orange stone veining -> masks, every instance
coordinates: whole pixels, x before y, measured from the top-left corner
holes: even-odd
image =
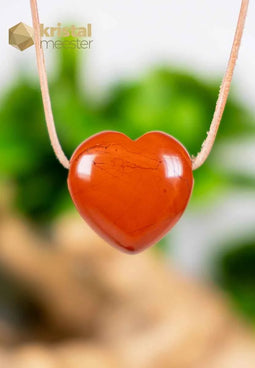
[[[74,153],[71,159],[68,180],[68,185],[71,196],[80,214],[94,230],[108,242],[122,250],[133,253],[138,252],[156,243],[176,224],[187,206],[193,187],[193,177],[190,157],[186,150],[177,140],[163,132],[149,132],[134,141],[122,133],[107,131],[95,135],[83,142]]]

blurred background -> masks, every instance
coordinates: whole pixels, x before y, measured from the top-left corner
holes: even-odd
[[[8,45],[8,29],[21,21],[31,25],[29,2],[10,0],[0,16],[1,86],[0,103],[0,367],[16,368],[131,367],[211,368],[255,367],[255,361],[255,134],[255,90],[252,75],[255,56],[254,5],[250,6],[247,22],[230,96],[213,151],[206,163],[195,174],[195,186],[189,206],[181,220],[166,238],[152,249],[138,256],[121,255],[96,236],[78,216],[69,196],[66,184],[67,173],[57,161],[51,148],[46,130],[36,67],[34,46],[21,53]],[[225,70],[236,25],[240,2],[202,1],[130,1],[122,3],[112,0],[105,2],[98,0],[86,4],[82,1],[39,1],[41,23],[54,27],[58,22],[83,26],[92,23],[92,50],[45,50],[54,115],[60,140],[68,157],[83,140],[97,132],[110,129],[122,132],[135,139],[149,130],[162,130],[174,136],[184,144],[192,156],[197,154],[208,130],[215,106],[221,79]]]

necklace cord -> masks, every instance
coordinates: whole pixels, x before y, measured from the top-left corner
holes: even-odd
[[[209,155],[213,147],[220,124],[222,117],[229,93],[234,70],[236,63],[241,42],[247,13],[249,2],[249,0],[242,0],[239,16],[237,24],[233,43],[227,67],[226,71],[221,84],[219,93],[213,117],[207,136],[202,145],[201,150],[192,160],[192,169],[195,170],[201,166],[205,162]]]
[[[212,121],[207,136],[202,145],[201,150],[196,157],[192,158],[192,169],[195,170],[201,166],[207,159],[213,147],[220,124],[227,100],[229,93],[234,70],[236,63],[243,33],[249,2],[249,0],[242,0],[240,11],[232,47],[226,71],[220,87],[219,95],[217,101]],[[63,151],[57,135],[52,109],[49,91],[45,62],[44,53],[41,45],[40,24],[38,11],[37,0],[30,0],[31,11],[32,15],[34,32],[34,39],[39,77],[43,103],[45,115],[46,123],[51,143],[56,156],[60,162],[65,168],[69,169],[70,163]]]
[[[36,52],[37,65],[39,76],[42,97],[44,109],[47,128],[52,147],[54,151],[56,156],[62,165],[67,169],[69,169],[70,165],[69,161],[63,151],[57,135],[52,110],[47,77],[45,64],[44,53],[41,45],[40,24],[38,11],[37,0],[30,0],[31,11],[32,15],[33,22],[34,36],[34,40]]]

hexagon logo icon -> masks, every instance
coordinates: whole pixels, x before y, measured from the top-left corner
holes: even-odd
[[[33,28],[27,25],[22,22],[21,22],[9,29],[9,44],[18,49],[21,51],[23,51],[28,48],[34,44]]]

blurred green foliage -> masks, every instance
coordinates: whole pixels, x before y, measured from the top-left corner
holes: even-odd
[[[79,75],[81,65],[78,51],[64,50],[57,54],[57,72],[50,84],[53,109],[58,133],[64,150],[69,157],[82,141],[91,135],[103,130],[117,130],[123,132],[132,138],[136,138],[149,130],[162,130],[174,136],[183,143],[190,153],[194,155],[199,151],[209,127],[218,93],[219,81],[207,82],[183,72],[164,67],[153,70],[137,80],[119,82],[109,89],[107,99],[99,104],[89,102],[90,97],[80,90]],[[36,223],[44,223],[65,209],[73,206],[69,196],[66,184],[67,173],[56,159],[52,150],[46,130],[38,80],[34,80],[21,73],[20,78],[5,92],[0,105],[0,182],[14,185],[15,191],[13,206]],[[249,315],[255,315],[255,292],[253,288],[255,280],[255,245],[250,245],[243,250],[236,250],[224,256],[220,262],[219,277],[221,284],[230,291],[241,308]],[[196,182],[192,199],[193,204],[203,204],[217,197],[231,185],[246,187],[255,185],[254,180],[222,170],[211,154],[205,165],[194,173]],[[254,117],[236,99],[230,98],[227,105],[213,152],[217,151],[217,146],[232,138],[241,139],[255,133]]]
[[[58,71],[50,84],[53,109],[58,132],[64,149],[69,156],[80,143],[89,136],[102,130],[116,130],[124,132],[132,138],[136,138],[149,130],[161,130],[173,135],[183,143],[191,154],[197,154],[208,129],[215,105],[219,83],[207,83],[185,73],[167,68],[160,68],[152,71],[138,80],[121,82],[109,89],[108,99],[99,105],[89,103],[86,93],[81,93],[79,86],[80,59],[78,51],[64,50],[58,54]],[[15,207],[34,220],[46,220],[57,214],[60,210],[71,205],[66,186],[66,172],[55,158],[47,135],[38,81],[21,75],[19,80],[9,88],[2,100],[0,108],[0,177],[6,181],[14,183],[16,188]],[[251,134],[255,126],[253,118],[247,110],[236,101],[230,99],[226,109],[216,145],[227,138]],[[208,198],[224,188],[229,182],[228,176],[219,171],[210,159],[201,169],[195,172],[196,185],[194,189],[193,201],[199,200],[203,202]]]
[[[224,254],[220,254],[217,264],[217,281],[231,296],[233,303],[238,310],[244,313],[247,318],[255,325],[255,245],[254,241],[248,241],[237,244],[231,244],[231,248],[229,251],[225,251]]]

